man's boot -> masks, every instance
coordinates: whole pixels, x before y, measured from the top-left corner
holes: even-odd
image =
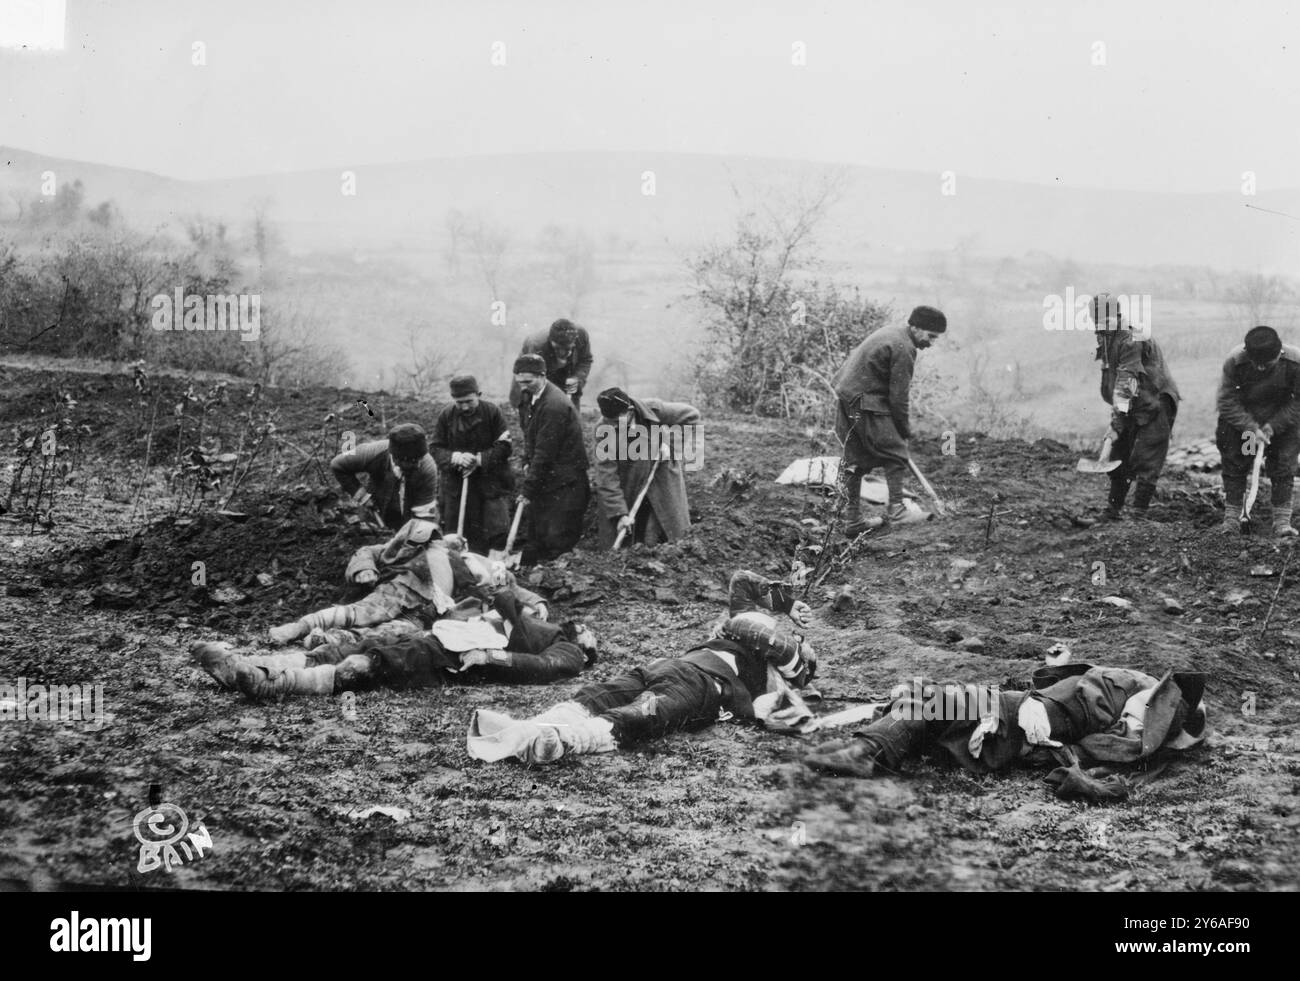
[[[1240,522],[1242,513],[1242,502],[1225,504],[1225,513],[1223,521],[1216,530],[1222,534],[1241,534]]]
[[[1273,509],[1273,515],[1272,532],[1275,537],[1293,537],[1300,534],[1291,524],[1292,508],[1276,506]]]
[[[192,645],[191,652],[203,670],[216,680],[223,689],[234,689],[236,682],[236,669],[243,657],[231,644],[224,642],[200,642]]]
[[[804,763],[813,770],[858,778],[869,778],[874,774],[875,746],[862,739],[854,739],[847,747],[833,749],[829,746],[818,750],[804,759]]]
[[[1138,483],[1134,493],[1132,518],[1137,521],[1149,520],[1149,508],[1156,489],[1154,484]]]
[[[847,472],[845,480],[845,492],[847,501],[844,514],[845,525],[844,534],[848,537],[855,537],[868,529],[870,524],[863,521],[861,509],[861,493],[862,475],[851,468]]]
[[[301,619],[294,622],[270,628],[269,635],[272,642],[278,644],[287,644],[307,636],[311,631],[311,626]]]
[[[311,668],[300,668],[278,671],[248,664],[239,664],[236,673],[236,686],[252,699],[268,699],[295,694],[316,695],[330,695],[334,693],[336,665],[324,665]]]
[[[1117,478],[1112,476],[1107,504],[1102,513],[1102,519],[1109,521],[1122,521],[1122,512],[1131,482],[1122,478]]]
[[[884,515],[884,522],[887,524],[902,522],[907,516],[908,512],[906,507],[902,501],[897,501],[889,504]]]

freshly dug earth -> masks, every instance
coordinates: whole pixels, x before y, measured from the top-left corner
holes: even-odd
[[[1121,803],[1102,807],[1055,800],[1034,769],[981,779],[930,761],[870,782],[817,776],[799,762],[814,745],[839,736],[789,737],[728,723],[615,754],[566,759],[550,767],[474,763],[464,751],[465,724],[478,706],[529,716],[590,682],[696,644],[723,608],[729,573],[744,566],[780,577],[798,556],[812,565],[831,508],[819,493],[772,482],[794,457],[832,450],[793,424],[710,416],[703,470],[689,474],[694,536],[680,545],[613,555],[586,550],[524,574],[562,616],[587,620],[601,639],[601,660],[583,679],[546,687],[465,686],[258,704],[220,690],[188,657],[194,640],[222,638],[257,646],[268,627],[339,599],[343,566],[356,546],[379,539],[338,495],[324,466],[344,429],[374,439],[396,420],[432,421],[436,406],[338,390],[257,393],[235,382],[203,426],[244,461],[261,422],[275,423],[225,516],[191,506],[186,484],[167,486],[165,473],[198,437],[193,404],[173,414],[186,382],[153,378],[142,395],[128,375],[1,370],[0,431],[19,465],[24,441],[58,422],[60,438],[88,426],[74,470],[61,473],[53,508],[24,509],[27,475],[0,518],[0,682],[105,684],[106,724],[0,721],[0,878],[41,887],[94,884],[232,889],[1295,889],[1300,882],[1300,767],[1295,726],[1300,659],[1298,564],[1268,538],[1215,536],[1215,486],[1168,474],[1153,523],[1094,525],[1106,481],[1074,473],[1077,449],[960,435],[955,456],[941,456],[939,438],[917,440],[917,462],[955,508],[951,516],[861,540],[811,592],[823,712],[882,697],[918,676],[1024,687],[1052,644],[1065,641],[1078,659],[1160,673],[1170,668],[1208,671],[1212,736]],[[138,872],[133,817],[148,806],[152,792],[207,828],[213,849],[171,871]],[[853,592],[836,613],[829,602],[845,585]],[[1266,634],[1260,629],[1282,578]]]

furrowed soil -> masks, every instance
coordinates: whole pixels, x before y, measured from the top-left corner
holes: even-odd
[[[982,779],[930,760],[870,781],[818,776],[800,763],[811,748],[841,735],[786,736],[729,722],[613,754],[563,759],[551,767],[474,763],[465,752],[466,723],[480,706],[528,717],[592,682],[698,644],[724,606],[727,579],[738,567],[784,576],[796,554],[812,563],[831,507],[818,491],[773,483],[788,462],[834,443],[791,424],[709,416],[703,469],[688,475],[694,535],[679,546],[599,554],[591,534],[571,557],[523,573],[524,582],[551,598],[555,616],[587,620],[600,637],[601,659],[583,678],[551,686],[460,685],[419,691],[357,693],[353,712],[341,697],[302,697],[262,704],[219,689],[187,654],[196,639],[260,646],[267,628],[339,599],[345,562],[356,546],[380,540],[339,496],[326,466],[343,430],[376,439],[396,420],[432,422],[437,406],[347,390],[255,391],[233,380],[203,416],[182,380],[46,368],[1,368],[0,434],[10,455],[0,500],[0,684],[103,683],[103,723],[0,720],[0,880],[20,889],[100,885],[226,889],[818,890],[823,889],[1279,890],[1300,885],[1300,760],[1295,723],[1300,687],[1300,566],[1270,538],[1214,535],[1219,493],[1204,477],[1167,472],[1151,523],[1094,524],[1107,481],[1074,472],[1078,449],[960,435],[950,456],[937,436],[916,440],[916,461],[953,508],[951,515],[837,547],[824,580],[810,591],[822,713],[872,701],[919,676],[1024,688],[1053,643],[1068,643],[1076,660],[1145,670],[1205,670],[1212,735],[1119,803],[1102,806],[1056,800],[1033,767]],[[212,848],[174,868],[140,873],[133,819],[153,801],[177,805],[212,837]],[[188,484],[166,479],[195,443],[213,444],[239,457],[220,488],[226,495],[251,455],[252,465],[223,516]],[[54,426],[60,442],[53,463],[39,455],[40,433]],[[195,399],[211,391],[209,379],[192,383]]]

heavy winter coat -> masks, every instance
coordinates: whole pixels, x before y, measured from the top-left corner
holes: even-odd
[[[595,488],[599,509],[599,539],[601,548],[611,548],[616,537],[619,519],[628,514],[654,468],[655,474],[642,506],[651,510],[664,541],[673,542],[689,533],[690,521],[681,448],[679,443],[670,459],[661,461],[656,470],[653,459],[641,460],[617,459],[608,444],[626,443],[635,440],[648,448],[652,457],[660,447],[648,438],[655,432],[649,426],[675,427],[696,426],[701,416],[695,406],[651,398],[643,400],[633,399],[636,422],[620,427],[620,419],[603,418],[597,430],[595,476]],[[671,428],[658,431],[664,441],[672,446]],[[696,435],[691,437],[698,453],[698,439]]]

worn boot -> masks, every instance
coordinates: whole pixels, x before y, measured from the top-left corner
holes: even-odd
[[[1130,481],[1111,476],[1110,489],[1106,508],[1102,512],[1102,520],[1113,521],[1122,521],[1122,512],[1130,486]]]
[[[1132,518],[1136,521],[1149,520],[1149,507],[1155,493],[1156,488],[1154,484],[1139,483],[1134,493]]]
[[[1228,502],[1225,506],[1225,513],[1223,521],[1216,530],[1222,534],[1241,534],[1240,522],[1242,511],[1242,503],[1234,504]]]
[[[1300,534],[1291,524],[1292,508],[1274,507],[1272,529],[1273,535],[1277,537],[1293,537]]]
[[[889,503],[889,505],[884,516],[885,523],[897,523],[901,522],[907,517],[908,513],[906,506],[900,501]]]
[[[191,646],[191,653],[204,671],[217,681],[222,688],[231,689],[235,688],[236,668],[242,657],[231,644],[224,642],[199,642]]]
[[[303,620],[298,620],[291,623],[270,628],[269,635],[272,642],[276,644],[287,644],[307,636],[311,631],[311,626]]]
[[[853,739],[849,745],[838,748],[824,747],[804,758],[804,764],[813,770],[858,778],[869,778],[874,774],[875,748],[863,739]],[[830,746],[841,746],[837,743]]]
[[[374,671],[374,663],[369,655],[363,654],[352,654],[345,658],[335,666],[335,685],[338,691],[354,690],[363,687],[366,681]]]
[[[300,668],[278,671],[254,665],[241,663],[236,669],[236,686],[252,699],[268,699],[295,694],[318,695],[333,695],[336,665],[324,665],[311,668]]]

